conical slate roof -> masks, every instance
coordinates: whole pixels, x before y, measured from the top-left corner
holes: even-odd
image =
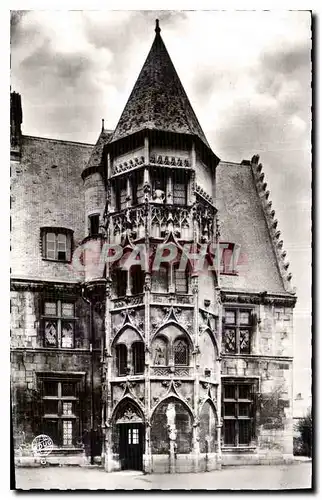
[[[106,144],[111,141],[110,140],[112,135],[112,131],[102,128],[101,132],[97,141],[94,147],[86,168],[91,167],[96,167],[100,165],[101,165],[102,159],[103,149]]]
[[[156,25],[156,35],[150,51],[132,91],[115,130],[111,142],[112,142],[144,129],[190,134],[198,136],[205,145],[210,148],[208,143],[183,87],[168,53],[160,34],[160,29],[157,20]]]

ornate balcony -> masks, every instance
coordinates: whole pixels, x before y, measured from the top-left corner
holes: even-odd
[[[136,294],[138,295],[126,296],[120,298],[116,298],[112,299],[113,307],[114,309],[126,307],[132,307],[138,305],[143,304],[144,300],[144,294]]]
[[[119,244],[125,234],[129,234],[133,240],[141,239],[145,237],[146,233],[152,238],[161,239],[165,238],[167,232],[172,231],[179,240],[188,241],[193,241],[194,237],[194,221],[197,221],[197,242],[211,242],[215,234],[214,227],[216,212],[215,207],[208,201],[199,197],[196,203],[190,206],[155,203],[151,202],[127,208],[115,213],[112,213],[107,216],[111,242]]]

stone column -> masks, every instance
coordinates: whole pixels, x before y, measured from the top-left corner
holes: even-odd
[[[171,293],[175,293],[175,275],[174,268],[172,263],[170,263],[169,265],[169,269],[168,280],[169,278],[168,285],[168,292]]]
[[[151,397],[150,376],[151,354],[150,331],[150,313],[151,291],[151,275],[148,268],[145,273],[144,292],[145,315],[144,320],[145,342],[145,416],[145,442],[144,465],[144,470],[147,474],[152,472],[151,436],[151,425],[150,421],[151,417]],[[146,232],[145,242],[147,254],[149,254],[149,234],[147,226],[148,222],[148,215],[147,213],[145,218]]]
[[[112,472],[114,468],[113,464],[113,460],[112,439],[112,429],[111,425],[107,423],[105,427],[105,458],[104,467],[106,472]]]
[[[106,407],[105,436],[105,441],[104,445],[105,449],[105,456],[104,467],[107,472],[111,472],[113,470],[112,431],[111,427],[112,405],[111,376],[112,378],[112,364],[113,360],[110,346],[111,342],[111,317],[110,313],[111,305],[111,291],[110,293],[111,282],[109,277],[107,277],[106,290],[105,324],[105,350],[103,363],[105,363],[105,370],[106,377],[105,381],[106,393],[106,399],[105,403]]]
[[[173,177],[173,172],[172,170],[168,170],[167,184],[166,189],[166,197],[165,202],[168,204],[173,204],[173,180],[172,175]]]
[[[199,470],[200,445],[199,442],[200,441],[199,432],[199,428],[200,424],[199,419],[196,419],[193,425],[193,437],[192,435],[193,443],[193,454],[194,468],[194,472],[198,472]]]
[[[191,170],[192,170],[190,174],[187,192],[187,203],[188,205],[192,205],[196,201],[195,190],[195,180],[196,172],[195,174],[196,164],[196,157],[195,144],[193,141],[192,145],[190,157],[191,163]]]
[[[145,432],[145,452],[143,458],[143,462],[144,472],[147,473],[151,473],[152,471],[152,465],[151,444],[151,425],[149,420],[146,421]]]
[[[149,163],[149,138],[150,137],[146,136],[144,138],[144,161],[145,165],[148,165]]]
[[[133,277],[131,273],[131,268],[127,270],[127,281],[126,292],[126,296],[131,296],[132,294],[131,290],[132,288],[132,281]]]
[[[126,201],[126,207],[128,208],[132,206],[132,186],[131,177],[129,174],[126,178],[126,188],[127,192]]]

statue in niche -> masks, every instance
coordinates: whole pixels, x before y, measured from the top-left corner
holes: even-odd
[[[154,203],[163,204],[165,199],[165,193],[161,188],[161,184],[158,180],[155,185],[155,189],[152,196],[153,200]]]
[[[166,346],[163,342],[159,342],[156,346],[155,349],[154,364],[157,365],[166,365]]]
[[[177,434],[177,430],[175,424],[175,419],[176,415],[175,408],[175,404],[173,403],[169,403],[166,411],[167,423],[168,430],[169,434],[169,437],[171,441],[175,441]]]

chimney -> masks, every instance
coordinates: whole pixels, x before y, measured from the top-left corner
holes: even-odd
[[[22,132],[21,131],[22,118],[21,95],[13,91],[10,95],[10,139],[11,143],[10,154],[11,159],[20,159],[21,155]]]

